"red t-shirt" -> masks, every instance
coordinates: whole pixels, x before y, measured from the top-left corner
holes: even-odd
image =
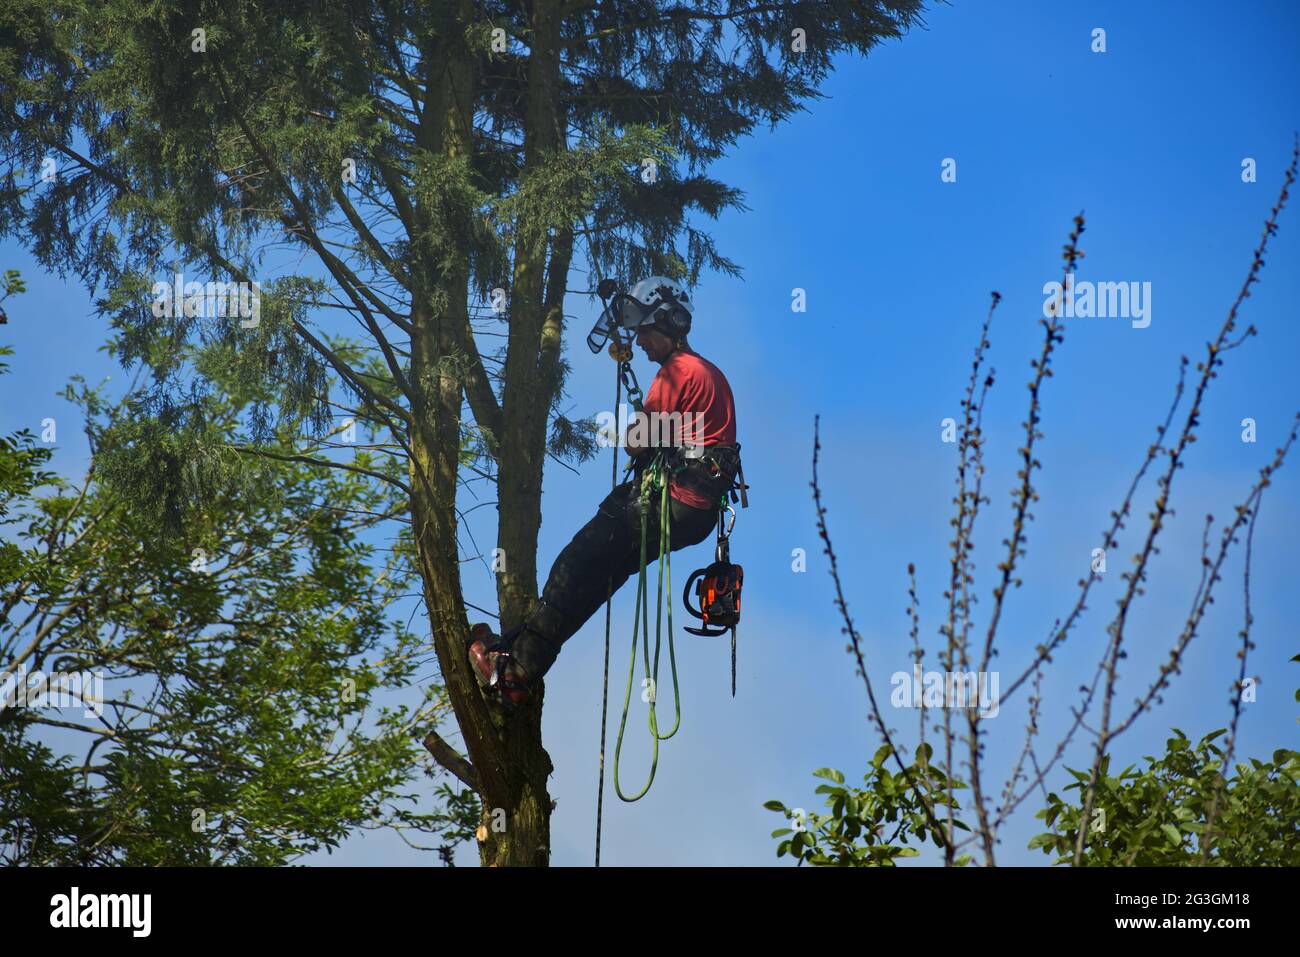
[[[703,446],[735,444],[737,432],[734,400],[727,380],[718,368],[697,354],[678,351],[666,360],[653,380],[643,406],[646,412],[682,413],[681,436],[684,443]],[[696,508],[710,508],[716,503],[692,489],[680,487],[675,482],[670,484],[670,495],[685,504]]]

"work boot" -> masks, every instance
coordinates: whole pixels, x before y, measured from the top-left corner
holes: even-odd
[[[495,694],[505,706],[517,706],[529,698],[528,679],[523,670],[510,654],[508,648],[512,641],[504,640],[495,634],[487,623],[478,623],[473,626],[468,647],[468,656],[478,682],[483,689]]]

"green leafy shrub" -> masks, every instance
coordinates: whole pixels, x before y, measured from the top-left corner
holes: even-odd
[[[865,788],[846,786],[842,771],[824,767],[813,774],[832,783],[819,785],[815,793],[824,794],[829,814],[807,814],[773,799],[763,806],[790,819],[794,826],[772,831],[772,838],[782,838],[777,850],[778,857],[790,854],[799,862],[820,866],[895,866],[896,859],[917,856],[919,851],[908,843],[913,839],[923,844],[928,838],[942,848],[948,795],[966,786],[958,780],[948,781],[942,771],[930,764],[933,749],[927,743],[919,746],[917,760],[900,773],[891,773],[885,766],[893,751],[884,744],[877,751],[864,777]],[[953,828],[969,831],[968,826],[954,818]],[[960,855],[956,861],[960,866],[969,862],[970,855]],[[927,801],[936,820],[928,820]],[[959,807],[955,800],[951,801],[954,816]]]

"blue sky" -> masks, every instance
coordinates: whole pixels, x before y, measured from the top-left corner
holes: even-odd
[[[734,390],[752,504],[737,523],[732,555],[747,570],[737,698],[730,699],[726,643],[678,635],[684,727],[661,748],[657,781],[645,800],[624,806],[606,779],[604,864],[773,864],[777,816],[761,807],[770,798],[816,810],[812,769],[831,765],[857,782],[877,742],[866,721],[867,697],[845,650],[809,490],[813,416],[822,415],[822,489],[847,591],[878,695],[887,698],[891,673],[910,668],[905,567],[916,562],[928,667],[935,667],[957,447],[941,442],[941,419],[954,417],[991,289],[1002,292],[989,359],[999,374],[986,411],[989,498],[976,531],[981,623],[991,605],[991,573],[1002,551],[1045,283],[1060,277],[1060,249],[1077,211],[1088,216],[1078,280],[1151,282],[1151,325],[1138,330],[1122,317],[1071,320],[1044,393],[1039,493],[1021,588],[1010,597],[998,639],[1004,687],[1062,614],[1172,397],[1180,354],[1199,360],[1242,282],[1300,126],[1300,70],[1293,52],[1298,20],[1294,4],[1065,4],[960,2],[928,11],[927,26],[861,60],[844,58],[806,114],[748,139],[711,174],[744,190],[749,210],[708,225],[723,252],[745,268],[742,280],[706,275],[696,290],[695,349],[723,368]],[[1124,706],[1146,688],[1185,619],[1197,578],[1202,519],[1229,516],[1300,410],[1294,304],[1300,296],[1300,209],[1285,210],[1261,280],[1242,312],[1260,335],[1230,354],[1205,403],[1199,437],[1174,485],[1174,515],[1130,631],[1118,700]],[[83,288],[40,271],[18,245],[6,243],[0,263],[23,271],[30,292],[12,301],[0,341],[15,346],[14,374],[0,381],[0,433],[58,417],[62,443],[54,466],[74,474],[85,461],[75,410],[53,396],[72,373],[125,375],[96,351],[106,337]],[[1300,478],[1292,461],[1265,494],[1252,570],[1257,701],[1244,709],[1239,754],[1263,756],[1297,742],[1293,566]],[[585,866],[593,854],[604,614],[599,614],[567,644],[548,678],[545,736],[554,764],[553,863]],[[1116,744],[1116,766],[1162,750],[1171,725],[1195,737],[1226,724],[1242,617],[1241,552],[1236,552],[1172,692]],[[1042,742],[1052,744],[1103,648],[1105,627],[1155,487],[1149,478],[1099,591],[1044,683]],[[543,572],[609,487],[609,459],[603,456],[578,473],[548,467],[539,555]],[[595,415],[611,401],[613,365],[583,345],[595,309],[571,297],[569,415]],[[990,790],[999,790],[1024,736],[1023,693],[989,723]],[[353,840],[319,863],[426,863],[398,840],[381,836]],[[999,863],[1046,863],[1024,845],[1039,830],[1033,797],[1003,833]],[[617,599],[610,693],[621,705],[633,595],[630,586]],[[633,709],[624,761],[627,783],[637,788],[646,761],[644,710]],[[483,566],[466,566],[468,600],[491,607],[493,584]],[[709,545],[674,555],[677,578],[711,558]],[[480,508],[471,527],[478,542],[492,541],[494,515]],[[890,710],[886,718],[910,738],[916,714]],[[1065,762],[1078,768],[1091,757],[1081,737]],[[1241,441],[1241,419],[1256,419],[1258,442]],[[1242,183],[1241,161],[1255,159],[1259,182]],[[956,159],[957,182],[940,182],[943,159]],[[806,289],[807,312],[791,312],[792,289]],[[1090,52],[1095,27],[1106,29],[1106,53]],[[807,550],[807,572],[791,570],[794,548]],[[638,373],[647,387],[654,370],[638,355]]]

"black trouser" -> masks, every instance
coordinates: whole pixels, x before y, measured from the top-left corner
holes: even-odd
[[[602,502],[595,516],[578,532],[556,559],[543,592],[542,600],[514,641],[511,651],[530,681],[540,678],[552,665],[561,645],[580,629],[606,601],[608,595],[617,591],[640,568],[641,518],[638,481],[632,480],[617,486]],[[703,542],[717,526],[718,507],[691,508],[670,496],[670,552]],[[657,489],[650,496],[646,548],[647,565],[659,557],[661,494]]]

